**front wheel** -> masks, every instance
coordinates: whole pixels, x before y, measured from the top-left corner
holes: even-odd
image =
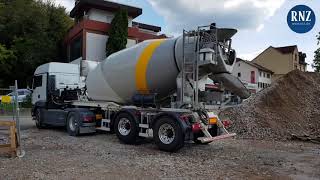
[[[171,152],[174,152],[178,150],[184,146],[184,137],[182,129],[176,120],[172,118],[168,117],[163,117],[159,119],[155,122],[154,129],[154,140],[160,150]]]

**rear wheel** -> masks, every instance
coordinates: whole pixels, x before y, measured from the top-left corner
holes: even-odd
[[[79,117],[75,112],[71,112],[68,114],[66,126],[67,128],[68,134],[71,136],[78,136],[80,133],[80,126]]]
[[[35,123],[37,128],[39,129],[43,129],[45,127],[41,118],[41,110],[40,109],[36,109],[35,116]]]
[[[172,118],[168,117],[163,117],[159,119],[158,119],[154,126],[154,138],[155,142],[159,148],[159,149],[164,151],[173,152],[178,150],[184,146],[184,138],[182,130],[180,126],[176,120]]]
[[[130,114],[126,113],[122,113],[118,115],[118,116],[115,120],[114,126],[114,130],[118,138],[123,142],[127,144],[135,144],[138,136],[138,130],[137,125],[134,119]]]

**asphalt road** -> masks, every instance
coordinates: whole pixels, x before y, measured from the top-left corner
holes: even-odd
[[[30,109],[22,109],[20,113],[20,126],[21,130],[26,130],[32,128],[34,125],[34,121],[33,121],[31,116]],[[13,116],[12,115],[4,114],[0,114],[0,121],[11,121],[13,120]],[[4,129],[0,127],[0,131],[2,129]]]
[[[31,128],[36,125],[34,123],[34,122],[31,117],[20,117],[20,126],[21,130],[26,130]],[[13,120],[12,116],[0,116],[0,121],[11,121]],[[1,126],[0,128],[1,130]]]

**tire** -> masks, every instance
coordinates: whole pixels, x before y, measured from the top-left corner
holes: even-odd
[[[139,132],[136,121],[135,120],[130,114],[126,113],[121,113],[116,117],[114,125],[114,131],[119,139],[121,141],[126,144],[135,144],[138,138],[138,132]]]
[[[36,109],[35,116],[35,122],[36,126],[38,129],[42,129],[45,128],[45,124],[44,126],[42,119],[41,118],[41,109],[37,108],[39,109]]]
[[[154,134],[154,140],[160,150],[166,151],[169,152],[174,152],[179,150],[180,149],[184,146],[184,135],[182,129],[176,120],[170,117],[162,117],[158,119],[157,119],[154,126],[153,130]]]
[[[66,126],[68,133],[71,136],[78,136],[80,133],[80,121],[79,116],[78,114],[74,112],[70,112],[67,117]]]

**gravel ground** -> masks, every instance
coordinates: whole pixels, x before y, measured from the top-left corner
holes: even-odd
[[[74,137],[68,136],[64,129],[52,129],[38,130],[33,126],[30,128],[22,131],[22,139],[26,155],[22,159],[0,156],[0,179],[121,179],[236,179],[320,179],[320,146],[315,144],[299,142],[285,142],[237,139],[228,139],[215,142],[208,145],[196,145],[192,143],[187,143],[185,147],[176,153],[168,153],[159,151],[153,143],[144,141],[137,145],[129,145],[121,144],[114,134],[100,133],[79,137]]]

